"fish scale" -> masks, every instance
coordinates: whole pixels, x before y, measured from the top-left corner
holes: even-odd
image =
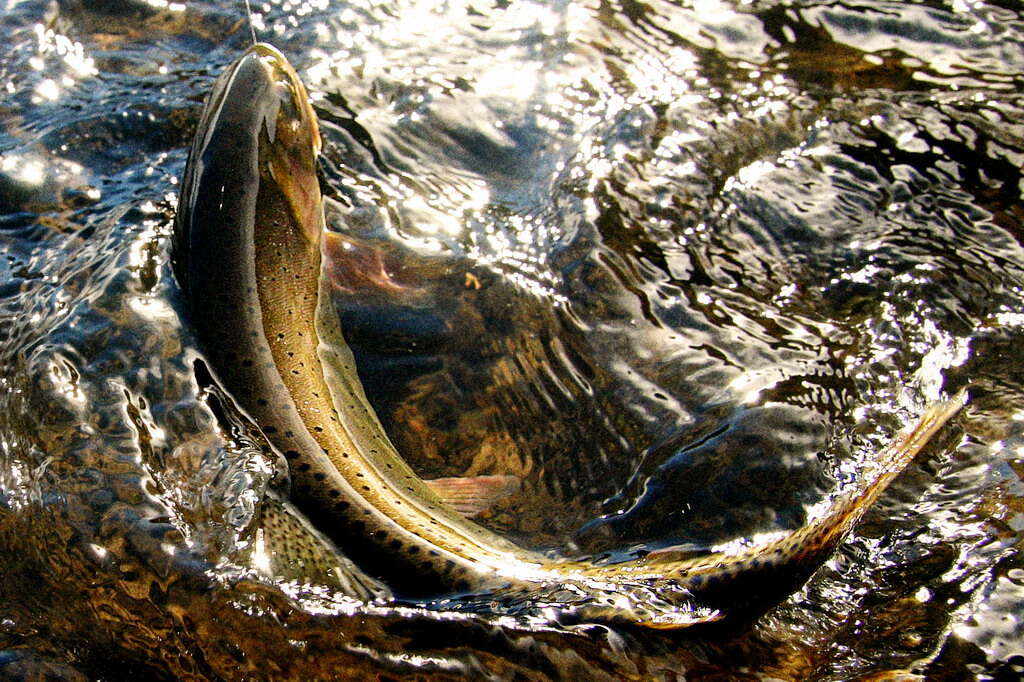
[[[461,516],[425,485],[395,450],[366,399],[320,270],[324,212],[314,165],[320,142],[316,119],[299,78],[283,56],[270,45],[255,44],[220,77],[209,98],[189,157],[175,229],[172,261],[187,302],[189,320],[216,379],[290,464],[294,502],[364,570],[383,579],[401,594],[430,606],[481,611],[500,605],[509,613],[567,613],[586,619],[624,621],[654,627],[680,627],[714,620],[800,584],[823,560],[891,481],[964,404],[964,394],[929,408],[915,426],[878,454],[876,475],[836,499],[830,511],[783,538],[748,548],[699,555],[672,549],[643,552],[630,560],[612,564],[550,559],[524,549]],[[300,559],[308,550],[280,539],[274,551]]]

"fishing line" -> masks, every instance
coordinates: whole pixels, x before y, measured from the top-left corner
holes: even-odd
[[[249,26],[253,45],[257,45],[257,40],[254,27],[253,21],[253,17],[250,2],[250,0],[244,0],[245,7],[246,7]]]

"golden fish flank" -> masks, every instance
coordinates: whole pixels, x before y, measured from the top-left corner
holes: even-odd
[[[837,502],[832,512],[782,539],[742,551],[697,556],[662,550],[628,562],[609,565],[550,560],[525,550],[461,516],[416,475],[395,450],[366,399],[320,270],[324,218],[315,165],[320,145],[318,126],[304,87],[286,59],[270,45],[255,44],[218,79],[205,106],[186,169],[174,237],[172,264],[186,298],[189,320],[214,377],[289,461],[295,503],[363,568],[409,596],[467,595],[458,603],[473,604],[472,594],[485,594],[515,603],[560,607],[583,618],[623,620],[655,627],[678,627],[721,618],[724,609],[757,601],[760,590],[743,591],[766,581],[788,587],[807,577],[897,474],[963,404],[964,396],[931,407],[915,427],[879,454],[880,475]]]

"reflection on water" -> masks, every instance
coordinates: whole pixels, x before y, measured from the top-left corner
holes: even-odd
[[[867,466],[878,449],[928,402],[966,385],[972,401],[956,430],[912,465],[809,584],[751,626],[682,636],[367,605],[297,581],[254,555],[255,532],[271,512],[293,518],[295,533],[315,533],[279,501],[284,469],[243,431],[225,433],[192,373],[196,350],[167,261],[170,225],[189,138],[211,80],[248,44],[243,10],[230,4],[11,2],[0,14],[8,46],[0,60],[0,336],[0,556],[0,669],[13,678],[48,670],[66,679],[127,677],[135,672],[181,678],[350,676],[384,674],[669,677],[673,675],[837,679],[906,672],[935,679],[1015,676],[1024,662],[1024,570],[1019,553],[1024,509],[1024,384],[1018,350],[1024,329],[1023,18],[1016,3],[636,3],[256,3],[255,27],[288,55],[310,87],[325,134],[324,175],[336,298],[368,392],[398,447],[425,478],[497,474],[520,484],[479,519],[532,547],[566,555],[683,544],[706,547],[800,526]]]

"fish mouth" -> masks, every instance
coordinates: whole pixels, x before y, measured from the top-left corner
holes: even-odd
[[[182,287],[188,293],[196,266],[188,262],[199,246],[191,238],[193,224],[219,224],[224,229],[253,224],[258,210],[256,203],[258,190],[269,183],[275,186],[286,200],[293,220],[305,236],[312,250],[318,249],[323,225],[323,212],[316,163],[322,145],[317,119],[304,86],[295,70],[277,49],[265,42],[250,46],[216,81],[207,100],[190,152],[175,221],[174,269]]]

